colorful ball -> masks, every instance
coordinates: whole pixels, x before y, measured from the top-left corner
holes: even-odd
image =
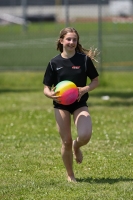
[[[67,105],[69,105],[73,103],[77,100],[78,96],[78,89],[77,87],[73,82],[65,80],[66,81],[63,81],[59,82],[56,86],[55,92],[59,92],[57,94],[57,96],[61,96],[60,99],[60,104]]]

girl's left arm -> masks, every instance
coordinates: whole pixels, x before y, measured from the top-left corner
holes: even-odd
[[[78,88],[79,90],[79,95],[78,100],[79,102],[81,98],[84,94],[93,90],[97,87],[98,87],[99,83],[98,77],[97,77],[93,79],[92,79],[90,84],[84,87],[80,87]]]
[[[90,84],[84,87],[83,86],[83,90],[85,90],[85,93],[93,90],[97,87],[98,87],[99,83],[99,80],[97,76],[96,78],[92,79]]]

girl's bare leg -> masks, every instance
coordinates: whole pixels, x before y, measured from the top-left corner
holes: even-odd
[[[64,110],[55,109],[55,116],[58,128],[58,130],[60,134],[62,142],[62,146],[61,151],[62,157],[67,173],[67,177],[68,181],[73,182],[75,182],[76,181],[73,170],[73,161],[72,144],[71,127],[71,117],[69,112]]]
[[[92,125],[90,115],[87,107],[82,107],[80,108],[75,111],[73,117],[74,115],[74,121],[77,128],[77,132],[78,136],[73,142],[74,155],[77,163],[81,163],[83,159],[83,156],[81,151],[80,148],[81,147],[89,142],[90,138],[91,138],[92,130]]]

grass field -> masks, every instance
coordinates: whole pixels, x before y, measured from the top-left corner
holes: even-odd
[[[95,90],[91,92],[88,103],[93,123],[93,135],[89,144],[82,148],[84,155],[84,159],[82,165],[77,165],[74,161],[74,169],[77,180],[77,184],[67,183],[65,171],[61,158],[60,151],[61,142],[56,128],[51,100],[47,99],[43,94],[43,88],[42,81],[44,72],[9,72],[0,72],[0,163],[0,199],[3,200],[133,200],[133,125],[132,121],[133,117],[133,92],[132,87],[133,85],[132,72],[104,72],[100,77],[100,86]],[[72,123],[73,138],[76,138],[76,130]],[[105,101],[100,97],[107,95],[111,98]]]
[[[37,24],[30,24],[26,33],[23,32],[21,26],[16,25],[0,26],[0,70],[23,70],[32,69],[41,70],[45,69],[50,59],[60,52],[56,52],[56,42],[58,38],[60,29],[64,28],[64,24],[58,23],[41,23]],[[133,37],[132,24],[124,23],[126,24],[115,24],[111,22],[103,22],[102,27],[102,49],[101,53],[102,57],[102,64],[103,68],[111,70],[112,69],[117,69],[132,70],[133,62],[132,54],[133,50]],[[98,26],[97,22],[84,22],[80,23],[78,22],[74,22],[69,25],[75,27],[78,31],[80,36],[80,40],[82,44],[85,48],[90,48],[91,46],[98,47]]]

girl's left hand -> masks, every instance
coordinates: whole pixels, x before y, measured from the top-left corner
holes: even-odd
[[[79,102],[81,98],[84,94],[88,92],[86,86],[84,87],[78,87],[79,93],[77,101],[78,99],[78,103]]]

